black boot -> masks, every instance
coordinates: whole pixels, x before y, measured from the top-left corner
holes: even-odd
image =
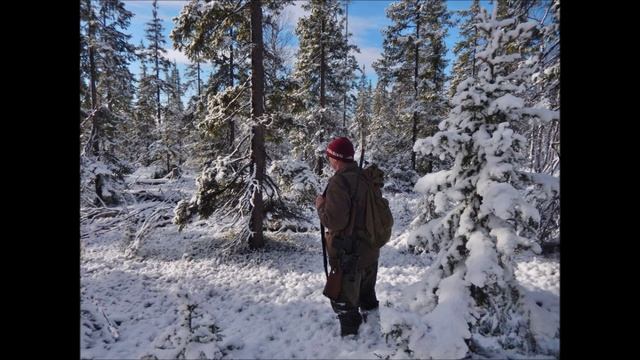
[[[340,321],[341,329],[341,336],[343,337],[349,335],[357,335],[359,327],[362,322],[362,316],[357,312],[349,312],[351,313],[342,314],[338,316]]]
[[[371,301],[361,301],[360,309],[363,311],[369,311],[373,310],[378,309],[379,305],[379,301],[375,299]]]

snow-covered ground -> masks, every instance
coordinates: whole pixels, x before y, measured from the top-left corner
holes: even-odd
[[[141,239],[135,240],[135,231],[143,227],[142,221],[134,227],[114,223],[113,217],[98,218],[82,226],[81,263],[81,358],[133,359],[150,358],[406,358],[411,356],[398,349],[394,341],[386,341],[379,324],[399,310],[410,311],[406,304],[412,288],[422,280],[430,261],[428,257],[402,253],[393,241],[382,249],[376,290],[381,306],[379,312],[370,315],[357,337],[344,339],[339,336],[339,324],[326,298],[321,294],[325,279],[319,233],[265,233],[269,240],[266,250],[223,257],[215,250],[225,239],[213,224],[215,220],[197,221],[180,232],[170,221],[172,206],[156,202],[142,202],[128,207],[131,218],[144,215],[147,219],[157,210],[155,219],[162,227],[150,229]],[[559,264],[557,260],[527,257],[519,259],[516,276],[536,306],[542,309],[537,326],[543,330],[557,331],[559,318]],[[386,194],[395,217],[394,238],[403,234],[414,216],[418,198],[417,194]],[[146,191],[165,195],[181,190],[185,194],[192,190],[193,176],[186,174],[183,178],[163,184],[144,184]]]

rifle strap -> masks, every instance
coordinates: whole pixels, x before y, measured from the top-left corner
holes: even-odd
[[[323,262],[325,274],[327,279],[328,279],[327,257],[326,243],[325,236],[325,231],[324,226],[320,221],[321,240],[322,244],[323,256]],[[324,195],[325,197],[328,184],[323,193],[323,197]]]

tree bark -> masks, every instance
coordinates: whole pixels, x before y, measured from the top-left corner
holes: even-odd
[[[343,98],[343,131],[345,135],[347,134],[346,127],[346,121],[347,103],[347,99],[348,83],[346,83],[345,86]],[[349,2],[345,1],[345,43],[348,47],[348,3]],[[348,49],[345,55],[345,59],[344,64],[346,69],[348,58]]]
[[[412,132],[411,165],[412,169],[416,171],[416,153],[413,149],[413,145],[417,139],[417,132],[418,114],[414,107],[417,105],[418,99],[418,85],[419,51],[419,45],[418,45],[420,25],[419,21],[416,21],[416,38],[414,58],[414,102],[413,123]]]
[[[264,127],[259,122],[264,112],[264,77],[263,54],[262,13],[261,0],[251,0],[250,4],[251,20],[251,40],[252,44],[251,55],[251,65],[252,69],[251,78],[252,118],[254,125],[252,130],[253,134],[251,148],[251,157],[254,168],[254,178],[257,182],[253,191],[253,205],[249,227],[252,233],[249,242],[250,248],[259,248],[264,246],[263,225],[264,213],[262,195],[262,187],[264,179],[266,157],[264,139]]]
[[[325,57],[325,43],[324,39],[325,25],[325,20],[324,5],[323,8],[321,24],[320,45],[320,98],[321,116],[320,125],[322,129],[319,141],[323,144],[324,140],[324,134],[326,131],[326,127],[324,115],[324,109],[326,104],[325,95],[326,60]],[[323,162],[324,156],[322,155],[317,155],[316,170],[317,175],[322,175]]]
[[[234,66],[233,47],[233,43],[234,37],[233,30],[231,27],[229,30],[229,35],[231,40],[229,47],[230,56],[229,61],[229,86],[232,87],[234,86]],[[229,132],[229,145],[232,149],[233,147],[235,135],[235,127],[234,123],[233,118],[229,118],[228,122]]]
[[[154,34],[154,55],[155,59],[156,79],[156,92],[157,98],[156,96],[157,104],[157,125],[161,124],[161,115],[160,94],[160,83],[159,70],[160,72],[159,65],[159,54],[158,56],[159,48],[159,43],[157,30]],[[154,11],[153,13],[155,22],[157,19],[157,2],[154,1]]]
[[[198,98],[199,98],[201,94],[201,87],[200,70],[200,62],[198,59],[197,64],[197,80]]]
[[[87,0],[88,10],[88,50],[89,54],[90,76],[91,107],[93,112],[99,106],[97,97],[96,84],[96,72],[94,46],[93,42],[95,39],[95,31],[93,23],[94,22],[93,13],[91,6],[91,0]],[[95,114],[92,118],[92,127],[89,139],[90,143],[90,147],[94,156],[99,156],[100,117]]]

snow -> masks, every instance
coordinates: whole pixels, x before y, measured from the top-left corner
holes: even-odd
[[[480,231],[475,231],[470,234],[466,247],[470,251],[469,256],[465,263],[467,267],[467,273],[466,280],[479,287],[483,287],[485,285],[487,277],[494,273],[498,277],[502,272],[502,271],[497,262],[498,261],[495,249],[492,245],[492,240]]]
[[[524,107],[524,100],[520,98],[516,97],[511,94],[505,94],[492,102],[489,107],[488,113],[491,114],[495,113],[497,109],[504,112],[510,111],[512,109],[516,109]]]
[[[480,208],[479,216],[485,216],[489,214],[493,214],[505,220],[513,219],[519,211],[522,217],[525,221],[530,218],[536,222],[540,220],[540,215],[537,209],[522,199],[520,193],[510,184],[497,182],[488,180],[478,182],[478,193],[483,199]]]
[[[535,257],[528,259],[522,259],[518,263],[515,273],[521,284],[521,289],[524,293],[527,308],[532,312],[532,322],[531,326],[536,340],[541,347],[549,351],[559,351],[559,343],[553,339],[559,337],[559,319],[558,315],[559,311],[559,292],[560,288],[559,281],[560,266],[557,261]]]
[[[554,120],[559,120],[559,111],[555,111],[547,109],[541,108],[527,108],[521,110],[521,113],[529,115],[534,117],[539,120],[543,122],[548,123]]]
[[[448,183],[448,178],[453,172],[449,170],[443,170],[438,172],[426,174],[426,175],[419,179],[414,188],[414,191],[422,193],[429,193],[434,192],[440,187]]]
[[[468,297],[468,291],[466,282],[462,278],[462,270],[460,269],[452,275],[442,280],[436,293],[439,299],[437,307],[424,318],[429,330],[422,336],[416,336],[417,332],[410,338],[410,347],[415,350],[415,358],[455,359],[464,357],[469,349],[463,339],[471,336],[466,323],[470,317],[466,310],[470,307],[465,301]]]
[[[178,356],[216,358],[406,358],[410,355],[387,334],[399,323],[411,324],[405,328],[414,357],[457,358],[467,352],[465,343],[448,344],[458,338],[449,333],[466,332],[466,314],[458,310],[466,307],[455,294],[466,289],[462,274],[457,272],[443,281],[436,292],[439,302],[431,312],[425,313],[423,305],[434,300],[425,296],[425,275],[431,264],[431,256],[407,254],[405,242],[409,225],[416,216],[421,194],[385,194],[396,219],[391,242],[382,249],[377,284],[377,293],[381,306],[379,311],[371,313],[356,338],[340,338],[339,324],[327,300],[321,293],[324,282],[319,236],[313,229],[306,233],[267,233],[270,241],[267,249],[255,253],[220,256],[218,250],[226,235],[214,219],[196,221],[179,233],[172,223],[154,229],[136,245],[135,257],[122,250],[133,245],[126,240],[127,229],[112,226],[106,231],[96,231],[111,220],[102,217],[82,226],[81,265],[81,358],[140,358],[144,357],[173,358]],[[516,273],[531,296],[529,307],[539,316],[534,324],[537,336],[550,348],[559,346],[552,333],[558,329],[558,262],[534,260],[520,263]],[[193,174],[184,173],[183,178],[152,186],[167,193],[172,190],[193,191]],[[148,214],[163,203],[146,202],[130,205],[134,209],[146,209]],[[469,243],[473,253],[486,251],[474,236]],[[535,301],[543,301],[543,309]]]

